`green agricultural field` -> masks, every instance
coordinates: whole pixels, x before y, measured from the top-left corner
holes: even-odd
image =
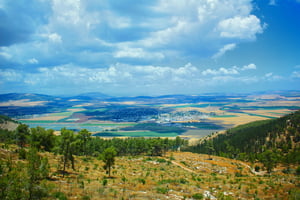
[[[171,132],[167,133],[161,133],[150,131],[117,131],[115,132],[103,132],[94,134],[93,136],[111,137],[175,137],[179,135],[176,133]]]
[[[82,123],[84,124],[79,125],[83,127],[88,126],[98,126],[113,127],[126,127],[133,126],[137,123],[95,123],[97,124],[89,123]]]

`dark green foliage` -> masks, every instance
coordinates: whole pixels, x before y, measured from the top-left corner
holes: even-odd
[[[9,117],[4,115],[0,115],[0,123],[10,122],[19,123],[17,121],[13,120]]]
[[[259,159],[263,164],[266,169],[267,169],[268,173],[270,173],[275,166],[276,168],[277,163],[279,162],[279,158],[278,153],[274,150],[275,151],[269,150],[268,150],[264,152],[259,155]]]
[[[28,141],[28,138],[30,134],[30,131],[28,125],[24,124],[20,124],[17,128],[15,132],[16,141],[17,143],[21,148],[25,146],[25,145]]]
[[[20,159],[26,159],[26,155],[27,153],[25,149],[22,148],[18,150],[19,158]]]
[[[298,168],[296,170],[296,174],[299,175],[300,175],[300,166],[298,166]]]
[[[41,158],[37,153],[37,149],[30,148],[27,154],[27,162],[13,162],[8,155],[7,160],[0,160],[0,199],[7,199],[11,200],[28,199],[28,200],[35,199],[42,199],[48,196],[49,191],[47,186],[42,182],[47,176],[48,178],[49,167],[47,159]]]
[[[4,142],[9,144],[10,143],[14,143],[15,141],[15,135],[13,131],[11,131],[0,129],[0,142]]]
[[[201,143],[195,146],[186,148],[185,150],[198,153],[215,154],[221,156],[249,161],[253,162],[258,159],[259,161],[263,162],[269,172],[275,167],[278,162],[289,164],[294,163],[300,163],[300,148],[291,144],[298,142],[298,136],[300,139],[300,111],[296,111],[296,112],[277,119],[258,121],[238,126],[234,128],[227,130],[225,134],[221,134],[214,138],[205,140]]]
[[[260,171],[260,167],[256,165],[255,167],[255,171],[258,172]]]
[[[168,133],[172,132],[180,134],[186,131],[182,128],[174,126],[168,126],[155,123],[139,123],[132,127],[128,127],[121,129],[123,130],[130,131],[143,130],[147,130],[156,132],[161,133]]]
[[[92,199],[88,196],[86,195],[82,197],[81,196],[81,200],[88,200]]]
[[[42,149],[46,151],[51,151],[55,144],[55,140],[56,138],[54,134],[53,135],[54,130],[49,129],[49,130],[44,129],[46,128],[41,127],[37,127],[35,128],[31,128],[30,142],[31,146],[33,146],[40,150]]]
[[[204,198],[203,194],[199,193],[195,193],[197,194],[193,194],[192,197],[193,199],[200,200]]]
[[[81,130],[80,130],[77,136],[77,137],[79,140],[79,150],[80,154],[85,155],[90,155],[91,153],[91,149],[89,143],[91,139],[91,134],[87,129],[83,129]]]
[[[75,170],[75,164],[74,155],[77,151],[77,141],[73,131],[65,129],[62,129],[61,131],[60,142],[58,148],[58,152],[63,155],[62,156],[63,168],[63,172],[65,172],[65,170],[70,161],[71,163],[72,169]]]
[[[157,187],[156,190],[157,192],[163,194],[167,194],[169,190],[169,189],[165,187]]]
[[[300,198],[300,189],[294,188],[296,189],[291,189],[293,190],[289,191],[289,198],[287,199],[292,200],[299,200]]]
[[[58,200],[67,200],[67,199],[66,195],[62,192],[57,192],[53,193],[52,197]]]
[[[111,169],[114,164],[115,160],[115,157],[117,153],[114,147],[110,147],[106,149],[105,149],[103,153],[101,155],[101,161],[102,159],[104,163],[105,163],[103,167],[106,171],[106,172],[109,176],[110,178],[111,174]]]

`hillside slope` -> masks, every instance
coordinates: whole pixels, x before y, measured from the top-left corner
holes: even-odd
[[[0,115],[0,129],[11,131],[12,131],[16,129],[18,125],[18,122],[17,122],[6,116]]]
[[[238,126],[228,130],[223,134],[212,137],[208,137],[200,142],[198,145],[190,147],[186,150],[199,153],[205,153],[218,155],[227,157],[253,161],[257,159],[261,161],[269,154],[268,156],[274,156],[276,161],[276,162],[287,163],[300,163],[300,110],[277,119],[258,121]]]

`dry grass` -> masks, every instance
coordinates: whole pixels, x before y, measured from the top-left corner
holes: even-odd
[[[41,156],[48,156],[51,168],[51,178],[48,183],[55,186],[52,192],[63,192],[69,200],[82,199],[86,196],[93,200],[104,199],[135,199],[139,200],[162,199],[192,199],[193,195],[199,193],[208,195],[212,198],[223,199],[288,199],[288,192],[292,189],[296,189],[300,190],[299,186],[300,182],[297,176],[279,173],[262,176],[252,173],[248,163],[214,156],[209,159],[208,155],[178,152],[169,152],[163,157],[154,157],[140,156],[132,157],[128,156],[122,157],[117,157],[115,165],[112,171],[112,177],[110,178],[106,175],[102,167],[104,163],[96,158],[84,157],[76,157],[76,171],[68,169],[68,173],[64,177],[58,172],[59,168],[59,157],[61,156],[46,152]],[[17,161],[18,157],[15,152],[16,146],[10,146],[9,150],[0,148],[0,158],[4,159],[10,154],[13,160]]]
[[[117,157],[115,166],[112,175],[109,179],[102,168],[103,162],[94,158],[89,159],[82,157],[76,157],[76,171],[70,170],[68,175],[63,178],[61,174],[57,174],[57,157],[50,153],[46,153],[50,158],[52,175],[53,181],[49,181],[58,186],[57,190],[66,193],[69,199],[79,199],[84,196],[88,196],[93,199],[177,199],[192,198],[193,194],[199,193],[203,194],[208,193],[219,199],[223,196],[229,196],[233,199],[243,198],[246,199],[256,198],[265,199],[287,199],[287,192],[292,188],[299,187],[299,178],[292,175],[279,174],[271,176],[260,176],[252,173],[248,167],[248,163],[219,157],[212,156],[212,160],[208,159],[208,155],[177,152],[172,152],[163,157],[148,157],[144,156],[130,157]]]
[[[5,102],[1,102],[0,105],[2,107],[13,106],[28,107],[35,106],[39,106],[43,105],[49,101],[30,101],[30,99],[23,99],[21,100],[12,100]]]

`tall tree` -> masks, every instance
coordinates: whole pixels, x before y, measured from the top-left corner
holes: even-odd
[[[80,130],[78,134],[78,138],[79,140],[81,153],[86,156],[89,154],[89,148],[88,144],[91,139],[91,134],[87,129],[83,129],[81,130]]]
[[[115,162],[115,157],[117,154],[117,153],[114,147],[108,147],[110,148],[106,148],[103,153],[102,152],[101,158],[105,164],[104,164],[103,168],[107,171],[106,172],[109,176],[110,178],[111,174],[111,169]]]
[[[30,131],[28,125],[24,124],[20,124],[17,128],[15,132],[16,140],[17,144],[22,148],[24,147],[27,142],[28,138],[30,134]]]
[[[69,162],[71,162],[72,169],[75,170],[75,162],[74,155],[76,152],[77,141],[73,131],[72,130],[68,130],[64,128],[62,129],[61,130],[61,135],[60,140],[59,153],[63,155],[62,159],[63,165],[63,172],[65,172],[66,167]]]
[[[43,179],[47,178],[49,173],[49,166],[47,158],[42,158],[39,154],[38,156],[37,149],[32,147],[29,149],[28,158],[28,164],[27,168],[28,176],[28,184],[29,198],[27,199],[40,199],[44,196],[46,196],[46,194],[41,190],[44,189],[40,187],[39,182]]]

